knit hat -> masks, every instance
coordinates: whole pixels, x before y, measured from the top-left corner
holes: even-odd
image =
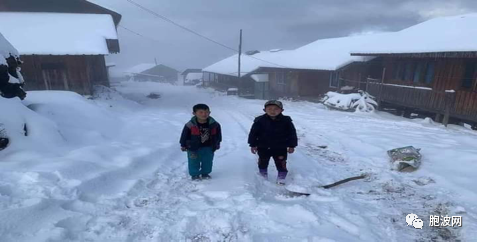
[[[282,102],[281,102],[277,100],[269,100],[271,101],[267,101],[264,106],[265,106],[265,108],[270,105],[275,105],[282,109],[283,109],[283,105]]]

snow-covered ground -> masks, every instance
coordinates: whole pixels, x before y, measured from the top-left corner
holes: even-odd
[[[306,102],[284,102],[286,115],[293,117],[299,136],[299,148],[289,159],[288,189],[311,192],[312,196],[291,198],[283,195],[283,189],[273,184],[273,175],[268,183],[257,176],[256,157],[249,152],[246,138],[254,117],[261,114],[263,101],[241,99],[204,89],[163,84],[124,82],[115,88],[122,94],[106,91],[92,101],[68,92],[30,92],[24,103],[29,109],[14,100],[0,100],[0,104],[22,110],[14,119],[27,122],[31,136],[21,136],[23,126],[10,122],[15,134],[11,145],[0,153],[0,241],[440,241],[472,241],[477,237],[477,190],[474,185],[477,172],[477,132],[458,126],[443,127],[428,120],[410,120],[383,113],[349,113],[326,110],[323,105]],[[214,160],[213,180],[192,183],[187,174],[186,155],[180,151],[178,141],[183,124],[190,119],[193,105],[202,102],[209,104],[213,116],[222,124],[224,141]],[[392,172],[386,150],[409,145],[422,149],[423,160],[419,170],[412,173]],[[462,216],[463,227],[429,227],[429,215]],[[364,173],[370,174],[367,179],[355,181],[327,190],[318,187]],[[408,213],[415,213],[425,222],[422,230],[407,226],[405,218]],[[161,93],[161,99],[145,98],[150,92]]]

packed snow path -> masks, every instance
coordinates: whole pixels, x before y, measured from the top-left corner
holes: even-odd
[[[80,145],[54,153],[31,154],[26,151],[7,155],[0,164],[0,241],[385,241],[471,240],[476,237],[476,207],[477,195],[473,181],[477,169],[475,145],[477,134],[458,126],[445,129],[426,120],[412,121],[385,114],[352,114],[326,110],[322,105],[304,102],[285,102],[285,114],[293,117],[300,138],[297,152],[289,157],[288,187],[295,190],[311,192],[311,197],[290,198],[283,195],[283,189],[273,185],[276,173],[271,161],[269,182],[257,177],[256,157],[250,153],[247,143],[247,134],[254,118],[262,113],[263,101],[224,96],[210,90],[149,83],[128,83],[116,87],[126,98],[101,99],[93,102],[101,108],[109,108],[120,130],[110,138],[87,145]],[[186,155],[179,149],[178,140],[184,124],[190,119],[193,105],[202,102],[210,105],[213,117],[222,124],[224,141],[214,160],[212,180],[197,182],[190,181],[187,171]],[[421,149],[424,157],[421,169],[414,173],[398,173],[390,170],[386,150],[411,144]],[[463,216],[464,228],[429,228],[429,215]],[[371,174],[368,179],[351,182],[329,190],[320,189],[318,186],[363,173]],[[424,222],[425,226],[422,231],[406,226],[405,215],[415,212]],[[153,91],[161,94],[161,99],[149,99],[145,96]],[[448,163],[461,163],[464,167]]]

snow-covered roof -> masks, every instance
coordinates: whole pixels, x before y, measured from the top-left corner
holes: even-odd
[[[107,14],[81,14],[59,13],[12,13],[0,12],[0,32],[16,47],[20,54],[25,55],[35,54],[38,55],[105,55],[110,53],[105,39],[118,39],[116,29],[111,15]]]
[[[261,67],[276,67],[278,68],[285,67],[279,64],[274,64],[276,59],[280,59],[279,56],[284,56],[291,51],[281,51],[277,52],[267,51],[261,51],[261,52],[250,56],[248,55],[242,54],[241,63],[241,75],[245,75]],[[203,69],[204,72],[209,72],[233,76],[238,76],[238,54],[229,57],[211,65]]]
[[[9,41],[5,39],[3,35],[0,32],[0,64],[6,64],[6,60],[4,60],[10,56],[10,55],[14,55],[18,56],[18,51],[13,47]]]
[[[375,41],[370,45],[362,46],[358,46],[352,50],[353,53],[368,54],[395,54],[418,53],[453,52],[470,52],[477,51],[477,13],[448,17],[442,17],[429,20],[392,34]]]
[[[389,35],[389,33],[383,33],[381,34],[375,34],[351,36],[347,37],[326,39],[321,39],[301,47],[294,50],[284,50],[286,51],[275,50],[267,51],[258,53],[252,56],[242,55],[241,70],[243,76],[261,67],[276,68],[301,69],[316,70],[336,70],[353,62],[367,61],[373,58],[371,57],[350,56],[351,50],[361,46],[365,46],[375,40],[383,37]],[[204,71],[228,75],[237,76],[238,55],[234,55],[205,68]]]
[[[143,64],[139,64],[125,71],[125,73],[127,73],[136,74],[141,73],[152,68],[156,66],[156,64],[150,63],[141,63]]]
[[[384,38],[390,34],[388,33],[382,33],[380,34],[372,34],[351,36],[338,38],[322,39],[308,44],[288,53],[286,56],[281,56],[271,61],[287,67],[293,69],[327,70],[336,70],[349,64],[354,62],[367,61],[371,59],[370,57],[350,56],[351,50],[361,46],[366,46],[378,39]]]
[[[291,51],[280,51],[274,50],[267,52],[261,52],[252,56],[262,60],[253,59],[249,56],[243,55],[242,62],[242,76],[262,67],[320,70],[335,70],[354,62],[371,60],[372,57],[351,56],[352,53],[371,54],[425,53],[430,52],[442,52],[477,51],[477,18],[477,14],[468,14],[451,17],[445,17],[433,19],[397,32],[351,36],[339,38],[321,39]],[[204,71],[237,76],[237,54],[205,68]]]
[[[185,79],[188,80],[195,80],[202,79],[203,77],[203,73],[189,73],[187,74]]]

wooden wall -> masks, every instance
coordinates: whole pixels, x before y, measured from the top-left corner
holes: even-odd
[[[269,68],[267,69],[262,69],[261,72],[269,74],[269,80],[271,97],[277,98],[284,97],[318,97],[329,91],[337,89],[330,87],[330,71],[315,71],[307,70],[285,69],[275,69]]]
[[[381,99],[386,103],[442,114],[446,113],[446,105],[449,106],[450,117],[458,118],[463,120],[477,122],[477,58],[400,58],[386,57],[383,64],[386,68],[386,73],[384,81],[385,85],[371,84],[370,90],[371,94]],[[420,62],[422,67],[430,62],[434,62],[434,70],[432,74],[432,78],[422,81],[416,81],[415,75],[417,66]],[[399,78],[399,66],[403,63],[414,63],[413,75],[402,75],[406,78]],[[468,85],[463,85],[464,79],[468,81]],[[446,90],[453,90],[454,92],[446,92]],[[473,70],[467,66],[476,68]]]
[[[340,85],[343,86],[351,86],[357,88],[361,90],[366,90],[366,84],[367,78],[378,79],[382,79],[383,70],[383,66],[382,59],[378,58],[374,58],[376,59],[366,62],[355,62],[344,67],[339,70],[341,82]]]
[[[76,92],[83,95],[91,95],[93,85],[102,85],[109,86],[108,76],[104,56],[53,56],[25,55],[20,58],[25,62],[22,66],[22,71],[26,84],[25,86],[26,90],[68,90]]]
[[[304,71],[299,73],[299,82],[300,90],[299,95],[304,97],[311,96],[320,96],[324,94],[329,91],[336,91],[336,88],[330,87],[330,77],[331,71]]]
[[[239,79],[239,78],[235,76],[219,74],[217,73],[203,72],[203,79],[205,85],[209,85],[213,87],[218,90],[225,91],[229,88],[241,88],[241,95],[252,95],[254,92],[254,80],[249,76],[244,76]]]

